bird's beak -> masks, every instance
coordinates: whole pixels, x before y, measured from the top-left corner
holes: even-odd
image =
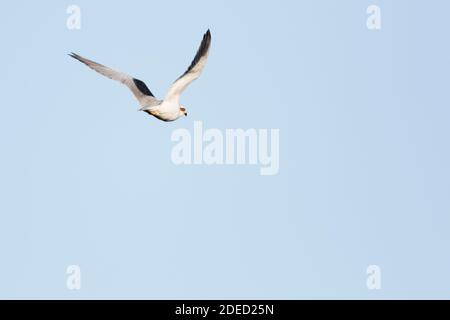
[[[187,116],[187,112],[185,112],[184,115]]]

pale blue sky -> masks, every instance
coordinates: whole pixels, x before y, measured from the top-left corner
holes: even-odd
[[[2,84],[0,128],[0,298],[389,298],[450,298],[449,217],[450,211],[449,86],[450,62],[448,1],[313,0],[307,1],[134,1],[121,2],[95,1],[11,1],[3,3],[0,23]],[[280,170],[277,176],[261,176],[256,166],[175,166],[170,159],[172,131],[177,128],[192,129],[194,120],[201,120],[206,128],[280,128]],[[100,76],[66,55],[73,51],[144,80],[154,93],[161,97],[172,81],[186,69],[206,28],[211,28],[213,40],[210,58],[202,77],[184,92],[182,103],[188,107],[189,117],[165,124],[136,111],[138,105],[125,87]],[[372,3],[382,7],[382,30],[370,32],[366,27],[366,9]],[[366,287],[366,268],[373,263],[382,269],[382,290],[370,292]],[[70,292],[66,287],[66,266],[81,265],[82,290]],[[81,6],[82,30],[66,29],[66,7],[72,3]]]

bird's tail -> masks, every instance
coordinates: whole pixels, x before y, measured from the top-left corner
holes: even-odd
[[[156,106],[144,106],[140,108],[139,107],[138,111],[150,111],[154,109],[155,109]]]

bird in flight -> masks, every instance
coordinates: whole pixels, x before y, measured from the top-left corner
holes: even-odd
[[[158,100],[152,93],[143,81],[137,79],[85,58],[75,53],[69,55],[101,74],[109,78],[120,82],[128,87],[139,102],[141,107],[139,110],[147,113],[163,121],[173,121],[179,118],[187,115],[187,111],[185,107],[180,104],[179,99],[181,94],[187,87],[191,83],[199,77],[207,61],[211,40],[211,34],[209,29],[204,35],[201,44],[191,64],[188,68],[171,86],[163,100]]]

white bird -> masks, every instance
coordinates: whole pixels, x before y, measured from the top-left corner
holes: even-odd
[[[211,34],[209,28],[203,38],[199,48],[190,66],[171,86],[163,101],[156,99],[143,81],[134,78],[126,74],[116,71],[98,63],[94,62],[72,52],[70,56],[78,60],[99,73],[111,79],[119,81],[128,87],[139,102],[141,107],[139,110],[147,113],[163,121],[173,121],[183,116],[187,116],[187,112],[184,106],[180,105],[179,98],[181,94],[186,88],[191,83],[199,77],[206,63],[208,57],[211,40]]]

